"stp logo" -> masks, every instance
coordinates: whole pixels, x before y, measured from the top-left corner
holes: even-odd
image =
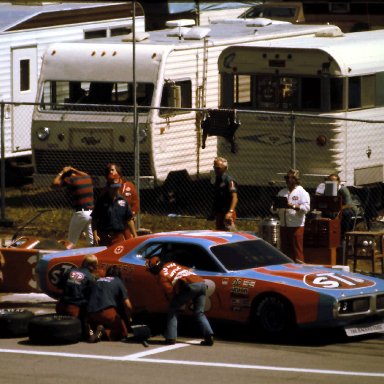
[[[78,266],[76,264],[65,262],[67,263],[61,263],[57,264],[50,269],[48,273],[48,278],[49,282],[54,286],[58,286],[57,285],[62,275],[68,270]]]
[[[309,274],[304,277],[304,283],[310,286],[318,288],[331,289],[344,289],[342,290],[351,289],[356,289],[375,285],[375,283],[371,281],[358,277],[345,275],[331,272],[332,273],[327,273]]]

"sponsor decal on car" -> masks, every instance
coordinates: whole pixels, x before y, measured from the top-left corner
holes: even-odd
[[[120,245],[116,247],[113,252],[117,255],[123,252],[124,248],[124,246]]]
[[[345,290],[350,289],[358,289],[360,288],[374,286],[375,282],[373,281],[353,276],[340,274],[338,273],[329,272],[325,273],[317,273],[305,275],[303,280],[305,284],[312,287],[328,289],[341,289]]]
[[[48,272],[48,279],[50,283],[54,286],[58,286],[57,285],[62,275],[68,270],[78,266],[76,264],[67,262],[62,262],[64,263],[59,263],[53,266]]]

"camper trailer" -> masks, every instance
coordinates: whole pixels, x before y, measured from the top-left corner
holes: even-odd
[[[318,33],[314,36],[272,41],[267,44],[257,43],[247,46],[232,46],[223,51],[218,61],[222,84],[221,93],[221,107],[236,109],[241,126],[236,133],[236,152],[232,152],[230,146],[223,140],[219,141],[218,152],[229,160],[232,174],[241,185],[258,186],[276,185],[276,179],[283,185],[282,175],[292,166],[300,169],[304,186],[313,188],[329,174],[339,172],[341,180],[349,186],[383,183],[384,145],[384,95],[383,91],[384,73],[384,30],[331,35]]]
[[[120,35],[129,33],[132,29],[132,15],[133,11],[131,2],[121,3],[108,2],[102,3],[93,3],[37,2],[17,1],[0,4],[0,53],[1,60],[0,75],[0,101],[4,102],[2,128],[4,132],[4,154],[8,164],[16,167],[6,174],[15,175],[25,172],[32,174],[31,153],[31,138],[30,134],[33,106],[21,103],[34,103],[36,98],[37,82],[41,64],[41,58],[49,43],[90,39],[102,36]],[[135,23],[136,30],[140,32],[144,31],[144,15],[142,7],[137,3]]]
[[[219,83],[217,60],[222,50],[230,45],[247,44],[260,40],[270,40],[308,34],[313,36],[316,31],[333,29],[338,27],[326,26],[296,25],[263,19],[253,20],[228,19],[208,26],[181,26],[137,35],[133,44],[133,37],[101,39],[94,42],[59,43],[51,45],[45,53],[39,82],[38,103],[34,111],[32,130],[33,159],[35,167],[34,180],[35,185],[48,185],[65,163],[85,170],[104,183],[104,166],[111,161],[118,162],[122,166],[125,176],[132,178],[135,173],[135,143],[139,142],[140,188],[152,188],[162,184],[170,174],[189,180],[209,175],[217,149],[217,137],[208,137],[203,150],[201,132],[202,110],[218,107]],[[133,106],[135,97],[137,105],[137,114]]]

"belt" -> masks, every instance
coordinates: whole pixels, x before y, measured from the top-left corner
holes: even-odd
[[[87,211],[91,211],[94,209],[87,209],[81,208],[83,209],[77,209],[74,211],[78,212],[83,211],[89,212]]]

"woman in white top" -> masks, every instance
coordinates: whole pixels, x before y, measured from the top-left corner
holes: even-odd
[[[280,245],[281,251],[296,261],[304,262],[303,246],[304,228],[306,214],[310,211],[310,197],[308,193],[300,184],[299,170],[294,169],[290,169],[285,177],[287,187],[279,191],[277,195],[279,197],[285,197],[287,200],[285,205],[278,207],[276,203],[273,204],[271,209],[273,213],[279,215],[280,223]]]

